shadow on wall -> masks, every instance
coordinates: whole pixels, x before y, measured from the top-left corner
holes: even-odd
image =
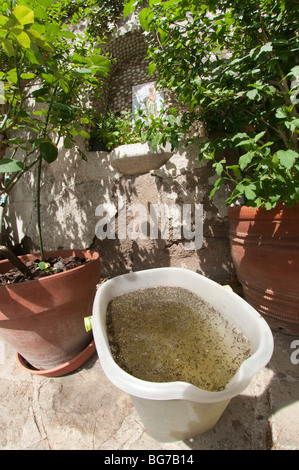
[[[198,272],[220,283],[229,283],[234,273],[230,253],[228,233],[228,223],[224,206],[216,206],[207,198],[213,183],[211,179],[211,169],[206,165],[195,165],[188,157],[177,154],[162,167],[150,173],[129,177],[116,172],[109,164],[106,152],[87,152],[87,163],[74,151],[61,151],[57,160],[51,165],[43,164],[43,182],[41,190],[42,226],[45,250],[76,248],[90,248],[100,253],[102,266],[102,277],[110,277],[130,271],[166,266],[183,267]],[[140,205],[149,213],[151,205],[162,203],[168,206],[177,205],[181,207],[185,204],[190,205],[192,231],[194,231],[194,204],[201,204],[203,209],[202,243],[199,249],[187,249],[183,231],[181,237],[174,237],[171,223],[169,236],[163,236],[160,226],[154,239],[149,237],[151,221],[149,217],[143,222],[142,232],[148,236],[142,237],[118,236],[119,208],[119,197],[124,201],[127,209],[126,227],[137,223],[128,208]],[[14,196],[15,213],[12,218],[23,220],[23,243],[19,247],[19,253],[38,251],[36,227],[36,215],[33,202],[31,209],[28,225],[24,224],[24,214],[22,214],[22,196],[33,182],[24,180]],[[115,239],[100,239],[95,236],[95,231],[99,218],[96,214],[97,206],[107,204],[116,209],[115,219],[116,225]]]
[[[114,194],[126,201],[127,229],[133,225],[143,236],[133,240],[127,231],[125,239],[119,239],[118,234],[118,223],[121,216],[118,211],[115,222],[116,234],[114,239],[107,239],[101,240],[95,237],[91,247],[100,253],[102,261],[102,268],[103,276],[109,277],[131,271],[171,266],[188,268],[221,283],[231,283],[236,277],[231,259],[228,232],[228,221],[226,217],[220,217],[217,209],[208,199],[210,184],[207,179],[210,175],[210,168],[204,167],[173,177],[164,178],[154,173],[131,177],[123,176],[118,179],[114,187]],[[180,237],[175,238],[171,221],[168,221],[169,232],[165,238],[160,219],[155,238],[151,240],[150,235],[153,221],[150,216],[151,205],[163,203],[170,207],[176,205],[182,208],[183,204],[191,207],[191,235],[196,232],[194,216],[195,210],[195,204],[202,205],[203,213],[202,242],[199,249],[188,249],[189,241],[185,238],[183,229]],[[141,230],[136,221],[140,215],[138,209],[147,211],[147,216],[143,223]],[[135,209],[135,220],[129,217],[130,207]],[[169,165],[173,164],[170,160]]]

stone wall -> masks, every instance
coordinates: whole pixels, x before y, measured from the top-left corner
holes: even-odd
[[[198,162],[196,151],[192,148],[179,150],[163,167],[145,174],[132,176],[120,174],[111,166],[106,152],[87,152],[88,161],[83,161],[80,156],[73,151],[61,151],[57,160],[50,165],[44,163],[41,205],[44,246],[46,250],[74,248],[92,248],[101,254],[103,276],[108,277],[130,271],[162,266],[173,266],[189,268],[221,283],[227,283],[234,273],[230,255],[224,191],[210,202],[208,196],[215,179],[208,164]],[[130,212],[134,204],[139,204],[148,209],[150,205],[166,203],[168,206],[190,204],[192,218],[195,212],[195,204],[202,204],[203,214],[203,235],[202,244],[199,249],[188,249],[188,241],[184,237],[173,239],[163,239],[162,229],[159,225],[158,239],[151,239],[149,228],[151,222],[149,210],[147,219],[148,229],[143,230],[145,236],[134,239],[128,234],[124,240],[118,237],[119,200],[126,204],[127,210],[126,219],[127,227],[138,214]],[[24,252],[38,250],[34,193],[34,177],[28,176],[16,186],[9,203],[10,236]],[[97,206],[115,207],[115,239],[104,238],[100,239],[96,236],[96,225],[104,219],[105,213],[96,216]],[[169,225],[171,233],[172,226],[170,220]]]

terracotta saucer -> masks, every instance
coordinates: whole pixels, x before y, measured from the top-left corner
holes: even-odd
[[[32,366],[17,352],[16,357],[17,362],[21,369],[34,375],[38,375],[48,377],[57,377],[65,375],[77,369],[87,362],[93,355],[96,351],[94,339],[84,350],[71,360],[66,362],[55,368],[50,369],[46,370],[40,370],[36,369]]]

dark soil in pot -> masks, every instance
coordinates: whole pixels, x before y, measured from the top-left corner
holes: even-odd
[[[32,260],[27,262],[26,265],[29,269],[31,273],[31,277],[27,277],[16,268],[10,270],[4,274],[0,274],[0,285],[6,286],[10,284],[24,282],[34,279],[38,279],[52,275],[70,270],[87,263],[91,260],[87,258],[81,258],[77,256],[71,256],[66,258],[60,257],[53,257],[49,258],[44,261],[45,265],[44,265],[42,270],[40,266],[41,260],[37,258],[38,259]]]

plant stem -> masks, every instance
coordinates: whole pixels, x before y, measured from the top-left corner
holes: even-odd
[[[41,224],[41,206],[40,202],[41,186],[41,176],[42,162],[42,158],[40,155],[38,163],[37,190],[37,227],[39,244],[41,256],[41,259],[44,260],[44,252],[42,235]],[[46,138],[48,125],[51,111],[54,99],[55,96],[58,88],[58,85],[56,85],[49,107],[46,118],[44,131],[43,135],[44,139]]]
[[[41,220],[40,199],[41,179],[42,157],[40,156],[38,164],[38,168],[37,187],[37,227],[39,244],[41,256],[41,259],[44,260],[44,254],[43,243],[41,227]]]
[[[2,230],[3,225],[4,209],[5,206],[4,205],[0,205],[0,245],[2,245],[3,241],[3,228]]]
[[[28,278],[32,276],[30,271],[25,264],[20,261],[20,260],[14,253],[10,248],[4,245],[0,245],[0,256],[4,256],[7,259]]]

